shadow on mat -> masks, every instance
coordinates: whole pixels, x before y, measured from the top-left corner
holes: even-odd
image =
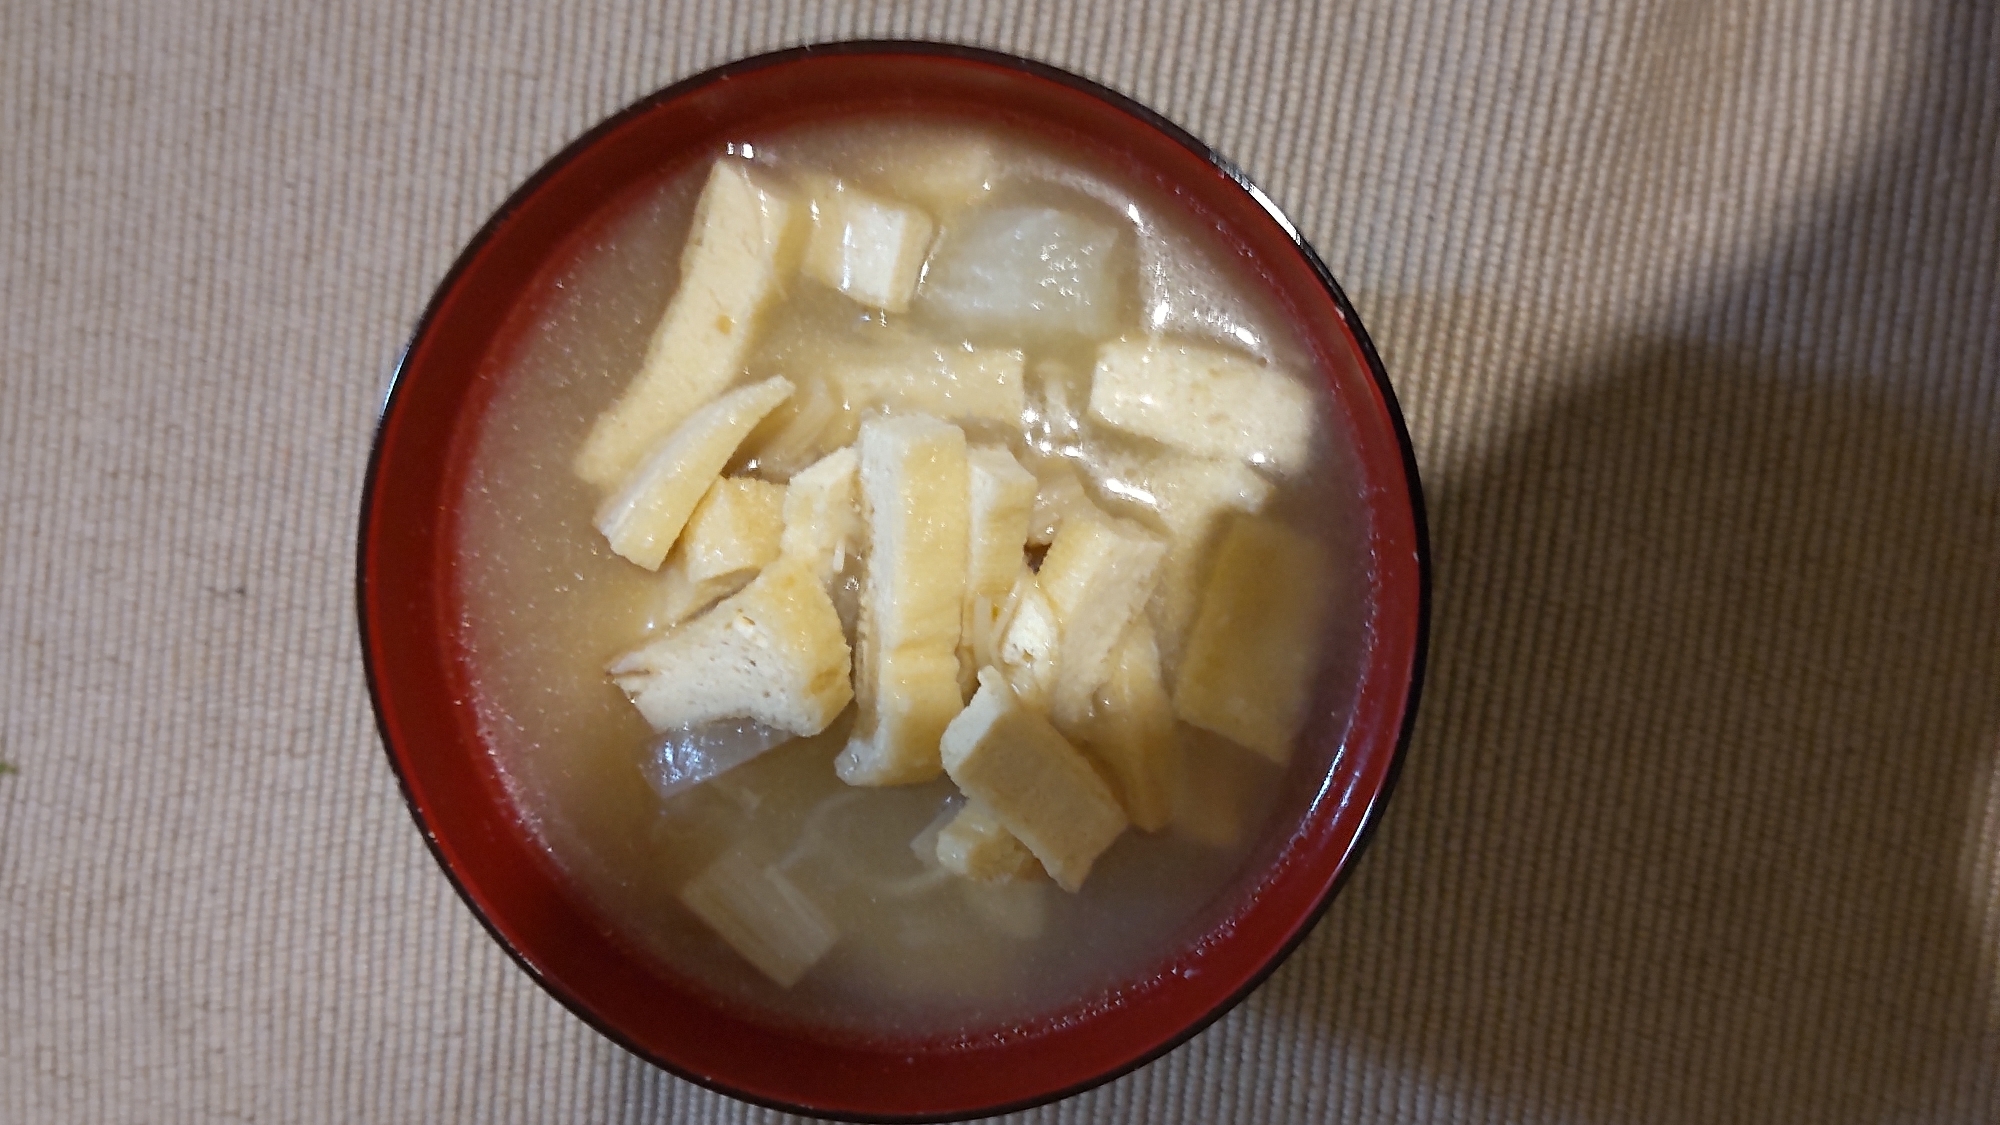
[[[1695,316],[1686,342],[1640,340],[1564,384],[1578,387],[1461,479],[1433,481],[1431,518],[1438,565],[1433,657],[1417,739],[1381,837],[1308,951],[1319,1015],[1337,1042],[1409,1063],[1490,1105],[1490,1118],[1640,1123],[1990,1121],[2000,1103],[2000,1030],[1986,1024],[1996,1000],[1971,880],[1978,815],[2000,741],[2000,484],[1990,248],[1999,219],[1991,122],[2000,118],[2000,73],[1978,57],[1995,20],[1961,7],[1936,22],[1932,66],[1916,68],[1897,141]],[[1842,332],[1878,369],[1841,371],[1782,361],[1725,343],[1765,317],[1790,331],[1784,354],[1825,354],[1805,331]],[[1896,320],[1915,301],[1940,337],[1916,337]]]
[[[2000,727],[2000,499],[1913,418],[1855,391],[1811,390],[1716,354],[1662,346],[1642,352],[1548,414],[1469,481],[1438,488],[1432,510],[1438,560],[1435,646],[1425,716],[1382,837],[1312,948],[1337,1041],[1383,1044],[1519,1113],[1576,1107],[1589,1122],[1863,1122],[1961,1100],[1945,1085],[1977,1065],[1985,987],[1965,877],[1970,814]],[[1370,922],[1402,914],[1393,933]]]

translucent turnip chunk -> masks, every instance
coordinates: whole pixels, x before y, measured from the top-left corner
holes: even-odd
[[[1008,165],[1009,175],[1062,187],[1090,198],[1125,218],[1134,236],[1137,294],[1147,332],[1198,337],[1244,349],[1261,360],[1276,362],[1269,339],[1252,327],[1256,320],[1239,293],[1230,292],[1222,260],[1200,242],[1161,223],[1151,208],[1115,185],[1077,172],[1055,159],[1032,159]]]
[[[641,767],[646,779],[663,799],[724,773],[795,737],[790,732],[744,719],[732,719],[677,727],[661,733]]]
[[[963,324],[982,336],[1013,341],[1057,334],[1105,335],[1113,329],[1119,275],[1116,258],[1121,249],[1119,229],[1069,212],[1043,207],[1001,207],[974,214],[944,237],[922,284],[920,299],[929,314]]]

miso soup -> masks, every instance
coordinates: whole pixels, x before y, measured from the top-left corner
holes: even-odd
[[[1157,186],[1103,158],[990,124],[910,116],[748,135],[622,202],[551,269],[480,421],[457,532],[463,633],[481,725],[527,823],[611,925],[673,975],[772,1021],[893,1037],[978,1036],[1019,1029],[1142,983],[1227,917],[1295,824],[1324,766],[1293,760],[1302,728],[1343,721],[1362,650],[1366,567],[1355,466],[1310,359],[1247,265]]]

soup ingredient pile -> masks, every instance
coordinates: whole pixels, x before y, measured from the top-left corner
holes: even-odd
[[[604,495],[593,522],[616,554],[659,575],[648,642],[611,662],[608,672],[666,744],[656,785],[664,792],[699,784],[792,738],[822,734],[852,706],[852,727],[834,769],[850,787],[902,786],[949,776],[964,800],[916,843],[943,872],[984,883],[1047,878],[1078,893],[1101,854],[1129,827],[1158,832],[1174,817],[1177,718],[1283,764],[1307,710],[1324,556],[1316,540],[1261,512],[1276,482],[1301,471],[1312,455],[1317,408],[1303,384],[1255,357],[1209,342],[1120,330],[1113,295],[1130,232],[1087,215],[995,199],[993,157],[975,145],[908,169],[893,199],[825,174],[727,156],[715,162],[696,205],[675,291],[633,381],[587,433],[572,468]],[[688,883],[680,899],[768,977],[789,986],[836,942],[836,928],[783,870],[730,853]],[[774,298],[794,285],[821,286],[850,300],[870,328],[865,337],[810,341],[787,372],[755,380],[746,367]],[[1023,347],[993,346],[994,339],[1062,341],[1095,357],[1087,379]],[[1059,445],[1088,426],[1116,437],[1082,473]],[[1120,518],[1092,499],[1084,476],[1138,502],[1152,519]]]

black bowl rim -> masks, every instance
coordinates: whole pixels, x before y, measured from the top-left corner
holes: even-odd
[[[1415,727],[1428,659],[1433,573],[1426,507],[1415,452],[1397,396],[1375,346],[1344,291],[1293,222],[1239,166],[1160,113],[1100,83],[1035,59],[967,44],[913,39],[872,39],[812,43],[740,58],[708,69],[650,93],[596,124],[545,162],[511,194],[462,249],[428,301],[394,367],[379,409],[362,491],[356,559],[356,605],[361,653],[379,737],[406,805],[430,852],[461,900],[499,946],[539,986],[585,1024],[635,1056],[683,1080],[746,1103],[790,1113],[828,1117],[824,1109],[763,1097],[687,1070],[633,1042],[560,985],[544,976],[484,913],[450,863],[416,799],[391,742],[367,614],[369,526],[377,490],[387,424],[401,394],[409,360],[461,275],[509,217],[549,178],[608,133],[658,105],[720,80],[803,58],[833,54],[933,56],[984,63],[1064,85],[1108,103],[1162,133],[1214,166],[1253,199],[1285,233],[1329,294],[1353,336],[1385,406],[1402,459],[1414,532],[1418,578],[1416,623],[1409,685],[1400,728],[1381,785],[1371,797],[1332,884],[1291,935],[1239,989],[1149,1051],[1085,1081],[1013,1101],[951,1114],[834,1114],[833,1119],[885,1125],[966,1120],[1014,1112],[1060,1101],[1116,1080],[1178,1048],[1238,1005],[1286,961],[1322,919],[1376,833],[1387,802],[1398,782]]]

